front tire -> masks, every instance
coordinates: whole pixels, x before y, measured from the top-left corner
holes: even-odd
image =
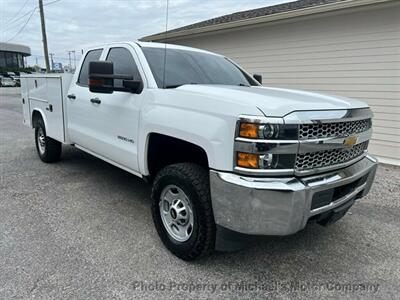
[[[154,224],[161,239],[164,244],[173,254],[182,259],[188,261],[211,254],[215,247],[215,224],[212,210],[209,183],[209,177],[207,171],[199,165],[188,163],[180,163],[165,167],[157,175],[154,182],[152,193],[152,213]]]
[[[40,118],[37,122],[35,128],[35,141],[37,152],[39,157],[43,162],[50,163],[55,162],[59,160],[61,156],[62,147],[61,143],[47,136],[45,126],[43,120]]]

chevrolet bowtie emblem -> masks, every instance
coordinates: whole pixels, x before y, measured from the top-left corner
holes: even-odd
[[[350,147],[354,146],[357,142],[358,140],[357,136],[350,136],[352,137],[345,138],[343,142],[343,143],[346,147]]]

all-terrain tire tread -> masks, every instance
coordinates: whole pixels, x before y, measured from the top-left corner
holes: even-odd
[[[154,190],[155,192],[162,177],[169,176],[177,176],[182,178],[189,182],[199,197],[197,199],[200,208],[197,212],[198,223],[200,224],[198,234],[198,238],[193,248],[187,253],[178,253],[172,249],[169,249],[179,257],[185,260],[192,260],[209,255],[215,250],[215,237],[216,231],[212,208],[210,193],[209,176],[207,170],[197,164],[191,163],[179,163],[173,165],[167,166],[158,173],[154,181],[153,191],[152,195],[153,201],[152,206],[153,218],[157,216],[153,215],[158,208],[158,203],[159,199],[154,199]],[[163,225],[156,221],[156,227]]]

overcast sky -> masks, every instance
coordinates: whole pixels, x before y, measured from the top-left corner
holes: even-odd
[[[166,16],[166,0],[43,0],[44,5],[49,52],[54,54],[54,61],[68,64],[68,50],[76,50],[77,58],[80,58],[81,49],[91,45],[107,42],[118,41],[135,40],[144,36],[160,32],[165,30]],[[33,55],[27,60],[30,65],[34,65],[37,57],[39,65],[43,65],[43,53],[39,13],[37,8],[38,0],[0,0],[0,38],[1,42],[19,43],[29,46]],[[196,22],[239,11],[268,6],[291,1],[289,0],[169,0],[169,11],[168,30]]]

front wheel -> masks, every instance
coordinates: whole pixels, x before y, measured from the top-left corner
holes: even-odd
[[[44,162],[49,163],[58,161],[60,159],[62,147],[61,143],[51,138],[46,135],[46,131],[44,123],[42,119],[39,119],[35,127],[35,141],[37,152],[40,158]]]
[[[154,224],[161,239],[165,246],[174,254],[178,257],[184,260],[192,260],[209,254],[214,250],[215,244],[215,224],[212,209],[210,196],[209,179],[207,171],[200,166],[190,163],[181,163],[169,166],[161,170],[157,175],[154,182],[152,193],[152,212]]]

